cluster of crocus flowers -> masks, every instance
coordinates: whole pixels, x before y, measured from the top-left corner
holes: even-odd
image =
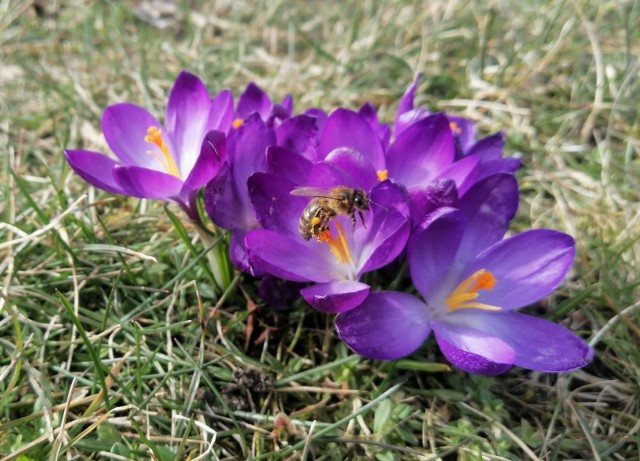
[[[581,339],[562,326],[514,311],[553,293],[567,274],[574,256],[574,239],[557,231],[537,229],[504,239],[518,205],[517,159],[503,157],[503,136],[500,132],[478,140],[472,121],[413,107],[418,77],[400,99],[393,128],[380,122],[373,106],[367,102],[357,112],[339,107],[330,113],[311,107],[295,115],[291,97],[275,104],[260,87],[251,82],[235,104],[231,92],[224,90],[212,98],[199,78],[184,71],[179,75],[169,97],[164,126],[143,108],[128,104],[111,105],[104,113],[102,124],[105,139],[119,161],[92,151],[67,150],[66,157],[72,168],[88,182],[111,193],[176,202],[190,219],[202,225],[208,218],[216,227],[230,231],[229,257],[238,270],[263,279],[259,290],[283,303],[290,288],[274,281],[292,282],[310,305],[322,312],[337,315],[336,328],[340,338],[357,353],[374,359],[391,360],[409,355],[421,347],[432,331],[444,356],[461,370],[488,375],[503,373],[514,365],[538,371],[559,372],[580,368],[591,360],[594,352]],[[406,260],[419,297],[366,284],[368,272],[400,266]],[[360,209],[343,194],[339,200],[334,191],[356,191],[368,204]],[[201,190],[207,217],[200,216],[197,201]]]

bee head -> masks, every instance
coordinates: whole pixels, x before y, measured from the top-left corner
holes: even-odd
[[[365,211],[369,210],[369,201],[364,191],[360,189],[354,190],[353,201],[356,209]]]

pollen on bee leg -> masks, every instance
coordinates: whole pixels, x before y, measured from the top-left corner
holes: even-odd
[[[316,226],[321,223],[322,220],[318,217],[314,217],[311,222],[312,227],[313,226]]]

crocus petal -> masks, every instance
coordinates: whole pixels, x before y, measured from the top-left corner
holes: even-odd
[[[324,162],[319,162],[314,164],[308,177],[308,183],[305,185],[316,187],[326,187],[330,188],[338,186],[344,186],[356,188],[358,181],[344,170],[337,168],[330,163]]]
[[[363,283],[352,281],[337,281],[333,282],[316,284],[303,289],[299,292],[309,304],[319,311],[327,313],[339,313],[346,312],[360,305],[365,299],[369,293],[370,287]]]
[[[376,185],[370,193],[371,211],[363,213],[366,226],[357,225],[353,234],[354,248],[353,254],[357,259],[356,265],[360,274],[380,268],[388,264],[393,260],[404,250],[411,228],[407,192],[397,184],[388,179]]]
[[[475,123],[471,120],[460,116],[448,116],[451,128],[458,141],[461,148],[465,154],[470,154],[469,150],[474,144],[476,137]]]
[[[320,244],[312,241],[306,242],[301,238],[295,239],[285,236],[279,232],[265,229],[259,229],[251,232],[246,236],[245,241],[251,264],[271,274],[287,280],[302,282],[312,281],[319,282],[331,282],[336,278],[333,269],[335,263],[335,257],[328,251],[318,251]]]
[[[172,153],[181,173],[184,177],[188,175],[197,159],[202,145],[203,137],[207,130],[214,127],[207,127],[211,106],[211,99],[205,86],[198,77],[183,70],[178,76],[170,93],[166,111],[166,126],[175,149]]]
[[[450,179],[439,179],[429,184],[423,189],[413,189],[409,192],[411,211],[412,226],[416,227],[420,225],[428,214],[441,207],[451,207],[456,208],[458,205],[458,192],[454,181]]]
[[[328,120],[328,115],[324,110],[317,108],[310,108],[305,111],[304,114],[313,117],[316,121],[316,125],[320,134],[323,130],[327,120]]]
[[[417,122],[426,118],[433,115],[430,111],[422,108],[415,108],[404,113],[396,118],[395,126],[394,127],[396,134],[396,138],[410,126]]]
[[[510,345],[494,335],[487,333],[456,323],[441,321],[433,321],[432,325],[437,341],[442,352],[452,364],[463,371],[489,376],[500,374],[505,372],[512,367],[516,359],[516,353]]]
[[[409,197],[405,188],[396,182],[391,180],[386,180],[378,183],[371,189],[369,197],[372,207],[380,211],[396,211],[406,218],[410,217]]]
[[[584,341],[562,326],[547,320],[513,312],[502,312],[474,311],[468,310],[456,312],[459,316],[457,321],[483,332],[494,335],[509,345],[515,352],[515,364],[524,368],[544,372],[564,372],[583,367],[591,361],[595,352]]]
[[[228,210],[231,208],[229,203],[232,202],[238,207],[233,194],[231,184],[231,178],[228,163],[224,163],[219,172],[206,186],[204,192],[204,204],[207,214],[214,224],[225,229],[231,229],[238,226],[238,220],[236,215]]]
[[[412,281],[418,290],[428,302],[442,292],[451,292],[451,282],[443,283],[447,274],[447,268],[451,267],[464,233],[465,227],[465,222],[460,211],[450,208],[440,208],[430,214],[415,232],[408,246],[408,258]]]
[[[261,269],[257,268],[251,263],[246,249],[245,238],[247,234],[247,231],[243,229],[233,229],[229,243],[229,254],[232,264],[241,271],[257,277],[264,275],[264,273]]]
[[[574,240],[567,234],[545,229],[538,229],[525,232],[497,243],[479,255],[466,269],[460,278],[463,280],[480,269],[487,269],[497,281],[493,289],[479,291],[476,301],[505,309],[514,309],[528,305],[552,293],[560,284],[569,270],[575,254]]]
[[[226,141],[226,149],[229,166],[229,179],[225,182],[215,182],[216,187],[214,191],[209,185],[205,194],[205,204],[210,203],[207,207],[208,214],[216,224],[225,228],[242,228],[246,230],[257,228],[257,222],[249,197],[247,182],[249,175],[259,171],[266,171],[266,148],[275,143],[275,135],[272,129],[267,127],[256,113],[247,119],[238,129],[232,130]],[[215,201],[215,206],[210,205]]]
[[[479,140],[472,145],[465,154],[468,155],[476,155],[481,158],[481,162],[492,160],[502,159],[504,143],[504,135],[501,131]]]
[[[294,182],[296,186],[303,186],[309,184],[309,178],[313,165],[311,161],[300,155],[280,146],[271,146],[267,148],[267,172],[278,175]]]
[[[223,90],[212,100],[207,128],[222,132],[223,133],[228,133],[232,126],[234,119],[234,105],[233,94],[228,90]]]
[[[456,184],[459,195],[461,198],[474,183],[477,177],[477,171],[480,160],[477,156],[468,156],[457,161],[443,169],[437,176],[439,178],[448,178],[453,180]]]
[[[266,171],[266,151],[268,147],[276,143],[275,133],[273,129],[268,127],[256,114],[245,120],[243,124],[229,136],[227,153],[233,166],[232,171],[235,186],[238,190],[240,202],[250,206],[248,195],[246,192],[246,182],[249,176],[256,172]]]
[[[102,118],[102,131],[109,146],[124,165],[133,165],[160,171],[166,171],[161,163],[157,160],[157,156],[163,156],[156,146],[145,141],[148,129],[153,126],[161,129],[161,124],[151,114],[141,107],[127,103],[123,103],[110,106],[104,111]],[[150,156],[149,151],[157,154]],[[169,141],[165,137],[165,142]]]
[[[410,219],[398,212],[390,212],[386,211],[381,219],[374,219],[370,227],[363,231],[368,233],[367,239],[358,238],[365,243],[360,247],[360,260],[357,266],[360,267],[359,271],[361,274],[375,270],[385,266],[395,259],[405,248],[411,230]],[[360,232],[358,228],[356,235]]]
[[[460,207],[467,221],[466,231],[457,258],[459,262],[471,259],[490,246],[500,241],[504,236],[517,210],[519,197],[517,180],[511,174],[495,174],[475,184],[460,201]]]
[[[357,113],[363,116],[369,123],[375,131],[375,126],[378,122],[377,112],[374,106],[369,102],[365,102],[361,107]]]
[[[318,131],[315,118],[307,115],[298,115],[298,116],[286,119],[276,128],[276,139],[278,145],[303,156],[311,161],[317,161],[317,153]]]
[[[380,140],[364,117],[355,112],[341,108],[334,111],[329,117],[320,136],[319,151],[321,155],[326,155],[336,148],[341,147],[349,147],[361,153],[373,166],[377,170],[381,170],[385,169],[384,151]]]
[[[303,197],[296,197],[289,194],[297,186],[287,179],[276,175],[265,173],[256,173],[249,177],[248,183],[249,193],[258,222],[266,229],[276,230],[293,238],[300,238],[299,229],[299,220],[310,199]]]
[[[482,162],[478,165],[477,172],[476,181],[478,181],[493,174],[500,173],[506,173],[513,174],[520,168],[521,162],[519,158],[501,158],[503,159],[491,160]]]
[[[158,199],[165,200],[179,197],[183,182],[174,176],[161,172],[135,166],[116,166],[113,170],[114,179],[128,195],[139,198]]]
[[[417,73],[411,85],[407,89],[400,100],[399,105],[397,111],[397,116],[401,115],[406,112],[414,108],[414,99],[417,88],[422,77],[422,73]]]
[[[289,95],[285,96],[280,104],[281,106],[290,117],[293,111],[293,96],[289,94]]]
[[[502,158],[504,142],[504,136],[502,131],[482,139],[473,144],[465,155],[474,155],[480,157],[480,162],[478,168],[476,182],[492,174],[504,172],[505,173],[514,173],[520,166],[520,160],[515,158]]]
[[[196,190],[182,191],[181,190],[180,197],[174,200],[182,209],[193,222],[197,224],[202,224],[202,220],[198,208],[198,194],[199,190],[195,189]]]
[[[326,156],[323,162],[329,164],[353,180],[349,181],[349,187],[359,188],[368,191],[378,182],[378,177],[375,170],[370,162],[364,156],[354,149],[347,147],[341,147],[333,150]]]
[[[182,190],[185,192],[203,187],[219,173],[226,159],[225,142],[224,134],[218,131],[209,131],[206,135],[202,143],[200,154],[190,173],[185,182]]]
[[[237,112],[237,116],[243,119],[245,119],[253,113],[258,113],[264,122],[268,118],[272,104],[270,99],[266,93],[257,85],[251,81],[238,101]]]
[[[265,121],[266,124],[271,127],[278,126],[279,122],[288,119],[290,115],[286,108],[279,104],[273,104],[270,111],[269,115]]]
[[[408,118],[404,115],[414,109],[414,99],[416,90],[421,78],[422,74],[418,72],[413,82],[407,89],[401,99],[396,114],[394,124],[394,135],[396,139],[409,124],[404,121]]]
[[[353,350],[360,355],[377,360],[394,360],[411,354],[421,346],[430,334],[428,307],[417,298],[401,292],[372,292],[361,305],[347,312],[338,315],[336,322],[336,329],[340,338]]]
[[[401,133],[390,148],[387,154],[387,167],[390,178],[394,178],[408,188],[417,187],[423,187],[438,176],[440,172],[450,165],[453,160],[453,137],[446,117],[440,113],[413,124]]]
[[[374,106],[369,102],[367,102],[362,106],[358,112],[361,115],[366,119],[382,143],[383,147],[387,149],[390,143],[391,131],[390,127],[388,125],[379,123],[377,112]]]
[[[66,150],[65,155],[67,161],[73,170],[81,177],[90,184],[108,192],[118,194],[127,194],[113,178],[112,171],[117,164],[114,160],[102,154],[90,151]]]

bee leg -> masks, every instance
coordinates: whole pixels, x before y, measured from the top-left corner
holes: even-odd
[[[354,228],[356,224],[356,222],[355,213],[351,213],[351,218],[353,226]]]
[[[366,227],[366,224],[365,224],[362,212],[358,211],[358,214],[362,223],[363,227],[367,228]],[[355,225],[355,217],[353,217],[353,221]]]

